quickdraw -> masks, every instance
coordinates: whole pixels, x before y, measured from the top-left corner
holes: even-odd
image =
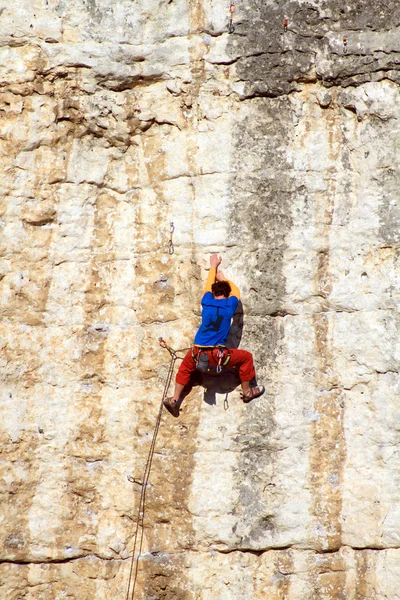
[[[217,355],[218,363],[216,367],[216,371],[218,374],[222,372],[223,367],[225,367],[228,363],[230,359],[230,355],[229,350],[226,358],[223,363],[222,360],[223,359],[225,354],[224,351],[219,348],[217,351]]]
[[[347,54],[347,47],[348,37],[346,34],[343,38],[343,50],[344,54]]]
[[[228,395],[229,395],[227,392],[224,400],[224,410],[228,410],[229,408]]]
[[[168,245],[168,251],[170,255],[174,254],[173,235],[173,234],[175,230],[174,223],[172,222],[170,222],[170,237]]]
[[[234,25],[233,24],[233,17],[235,10],[235,3],[231,2],[229,8],[230,17],[229,24],[229,28],[228,30],[230,34],[234,33],[235,29]]]
[[[283,23],[284,34],[285,33],[286,33],[288,29],[289,22],[288,18],[284,18]]]

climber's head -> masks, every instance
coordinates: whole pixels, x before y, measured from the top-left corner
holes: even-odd
[[[230,295],[231,291],[231,287],[228,281],[216,281],[211,287],[214,297],[218,299],[221,298],[228,298]]]

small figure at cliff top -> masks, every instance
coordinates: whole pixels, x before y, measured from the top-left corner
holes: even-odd
[[[191,375],[196,369],[205,372],[213,370],[219,374],[226,365],[237,368],[242,388],[242,399],[246,404],[264,393],[265,387],[257,384],[252,354],[248,351],[225,347],[230,330],[232,318],[239,304],[240,292],[237,286],[232,282],[226,279],[224,275],[218,268],[222,260],[215,252],[210,258],[210,268],[201,303],[202,307],[202,321],[194,340],[194,345],[185,356],[176,375],[176,382],[173,396],[164,400],[164,405],[174,417],[179,417],[179,412],[182,402],[181,395],[185,386],[189,383]]]

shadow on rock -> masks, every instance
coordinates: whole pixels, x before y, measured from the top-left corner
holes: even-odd
[[[184,389],[180,397],[184,399],[192,390],[196,386],[201,386],[205,389],[204,396],[204,400],[208,405],[216,405],[216,394],[228,394],[236,389],[240,384],[239,376],[236,368],[225,368],[220,375],[211,375],[195,371],[192,375],[189,384]]]

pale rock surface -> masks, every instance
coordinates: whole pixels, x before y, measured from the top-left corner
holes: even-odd
[[[175,349],[189,346],[199,322],[199,304],[209,251],[221,251],[228,276],[241,287],[243,308],[235,318],[232,338],[254,353],[259,379],[267,388],[264,398],[243,406],[233,377],[192,389],[178,421],[163,413],[146,499],[145,528],[134,598],[145,600],[395,600],[400,598],[400,462],[399,171],[400,74],[398,68],[400,5],[394,1],[342,2],[335,0],[255,0],[235,6],[233,35],[228,34],[229,2],[193,0],[119,0],[22,0],[0,3],[0,62],[1,238],[0,274],[1,412],[0,598],[6,600],[125,600],[142,479],[168,369],[169,354],[157,345],[160,335]],[[172,221],[174,254],[168,253]]]

